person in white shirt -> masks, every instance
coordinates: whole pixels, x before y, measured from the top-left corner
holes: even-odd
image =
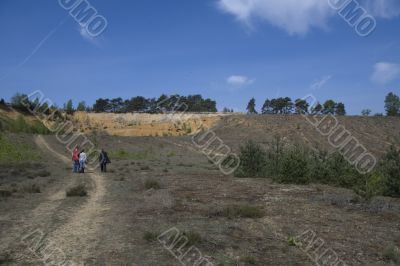
[[[86,165],[87,160],[87,156],[85,152],[84,151],[83,149],[79,155],[80,172],[80,173],[84,173]]]

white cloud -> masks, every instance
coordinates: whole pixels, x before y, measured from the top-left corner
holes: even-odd
[[[400,78],[400,65],[398,64],[386,62],[379,62],[374,65],[374,72],[371,78],[372,80],[373,81],[382,85],[384,85],[396,79]]]
[[[260,20],[265,21],[275,26],[285,30],[291,35],[295,34],[302,35],[306,34],[311,28],[325,28],[329,19],[336,14],[336,11],[330,7],[328,0],[217,0],[218,6],[222,11],[234,15],[240,21],[251,28],[253,20]],[[384,18],[391,18],[400,14],[400,4],[398,0],[361,0],[361,5],[371,12],[372,15]]]
[[[316,80],[312,83],[310,87],[311,87],[312,90],[317,90],[321,88],[331,79],[332,79],[332,76],[330,75],[326,75],[328,76],[325,76],[320,79]]]
[[[228,84],[236,86],[243,86],[252,84],[254,81],[254,79],[249,79],[248,77],[240,75],[233,75],[229,77],[228,76],[227,80],[226,80]]]
[[[400,15],[400,1],[396,0],[365,0],[360,3],[362,4],[371,14],[372,15],[376,17],[380,17],[382,18],[389,19],[397,16]]]

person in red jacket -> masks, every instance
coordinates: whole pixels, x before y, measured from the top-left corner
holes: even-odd
[[[76,173],[80,172],[79,171],[80,166],[79,161],[79,154],[80,154],[78,146],[76,146],[72,153],[73,168],[73,172]]]

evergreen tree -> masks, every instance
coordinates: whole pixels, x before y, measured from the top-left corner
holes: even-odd
[[[388,94],[385,99],[385,109],[388,117],[389,116],[396,116],[400,115],[400,97],[395,94],[391,92],[391,93]]]
[[[266,99],[263,105],[262,110],[261,109],[262,114],[273,114],[274,112],[271,100],[267,99]]]
[[[344,104],[340,102],[340,103],[337,104],[335,108],[335,111],[336,115],[342,116],[346,115],[345,106]]]
[[[256,106],[255,100],[253,97],[249,102],[246,109],[247,109],[249,115],[250,114],[257,114],[257,112],[255,108]]]
[[[73,105],[73,103],[71,99],[64,105],[64,111],[68,114],[73,114],[74,110]]]
[[[77,107],[77,111],[82,111],[80,112],[86,111],[86,105],[85,101],[80,101],[82,102],[79,102]]]
[[[309,105],[306,100],[301,99],[297,99],[295,102],[295,112],[299,114],[304,114],[308,112]]]
[[[369,109],[363,109],[361,112],[362,116],[369,116],[370,115],[372,111]]]

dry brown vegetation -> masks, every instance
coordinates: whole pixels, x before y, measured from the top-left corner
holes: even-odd
[[[47,240],[53,243],[64,252],[67,258],[79,264],[94,265],[179,265],[179,261],[170,254],[157,239],[161,233],[173,227],[177,228],[193,244],[216,265],[316,265],[298,245],[294,238],[307,230],[312,230],[348,265],[394,265],[398,264],[400,241],[400,200],[395,198],[378,197],[366,202],[358,200],[353,191],[319,184],[299,185],[274,183],[270,178],[238,178],[232,175],[226,176],[191,144],[191,136],[137,137],[134,132],[131,136],[110,136],[105,130],[97,132],[97,141],[112,155],[108,173],[100,174],[98,169],[90,170],[84,174],[72,174],[69,151],[52,136],[44,136],[40,142],[32,135],[18,136],[20,142],[33,145],[43,160],[15,165],[0,164],[0,261],[8,265],[39,265],[41,259],[21,243],[21,237],[38,228],[44,232]],[[321,136],[301,116],[235,116],[214,117],[213,127],[217,135],[236,152],[245,140],[252,140],[265,147],[278,135],[284,136],[286,145],[301,144],[310,147],[331,149],[325,138]],[[380,157],[391,143],[399,147],[400,120],[396,118],[374,118],[345,117],[338,119],[372,152]],[[85,187],[87,197],[66,197],[66,190],[81,184]],[[21,188],[34,183],[40,187],[40,193],[26,193]],[[127,135],[135,131],[135,126],[128,126]]]

